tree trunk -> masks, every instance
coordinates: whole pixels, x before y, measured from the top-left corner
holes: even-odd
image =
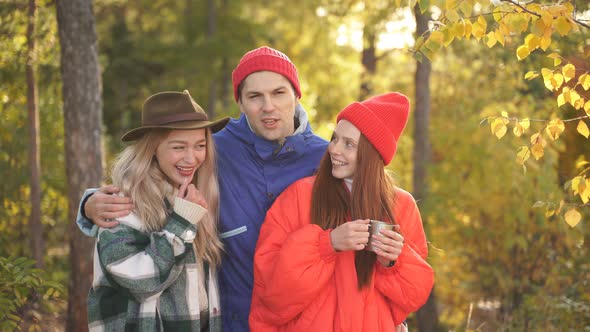
[[[191,45],[194,42],[197,35],[197,31],[194,23],[193,10],[193,0],[185,0],[185,10],[184,14],[185,20],[185,41],[187,45]]]
[[[207,0],[207,39],[211,42],[214,38],[216,33],[217,27],[217,13],[215,0]],[[206,110],[207,114],[210,119],[214,119],[216,114],[215,108],[217,100],[217,91],[219,80],[216,75],[213,75],[209,85],[208,106]]]
[[[86,300],[92,277],[92,252],[94,240],[82,234],[78,229],[75,222],[79,200],[85,188],[98,186],[102,178],[101,128],[102,120],[102,87],[98,57],[98,48],[92,4],[92,0],[58,0],[56,3],[58,28],[61,50],[62,91],[63,95],[65,127],[65,148],[66,170],[68,182],[68,213],[70,244],[70,264],[71,272],[69,288],[68,313],[66,331],[77,332],[87,330],[87,319]]]
[[[361,61],[363,66],[363,71],[361,75],[361,80],[359,96],[359,100],[361,101],[366,99],[373,94],[372,79],[376,72],[377,59],[375,46],[376,44],[376,34],[373,28],[373,25],[366,23],[363,29],[363,48]]]
[[[36,267],[43,268],[43,229],[41,221],[41,215],[40,154],[39,118],[37,88],[35,66],[36,61],[35,50],[35,34],[36,4],[36,0],[29,0],[28,11],[27,40],[28,47],[27,54],[26,72],[27,90],[27,100],[29,135],[29,145],[28,149],[30,173],[30,194],[31,212],[29,222],[29,233],[32,256],[36,263]]]
[[[221,71],[222,79],[221,85],[222,89],[220,98],[222,102],[222,110],[228,110],[233,103],[233,90],[234,89],[230,90],[230,86],[232,86],[231,74],[231,70],[227,56],[224,56],[222,59]]]
[[[425,200],[428,194],[427,169],[429,162],[431,151],[428,128],[429,127],[430,103],[430,87],[429,83],[431,70],[431,64],[429,60],[425,58],[421,62],[417,62],[415,77],[415,101],[414,122],[415,126],[414,130],[413,177],[413,195],[417,201]],[[421,332],[429,332],[439,330],[438,314],[436,304],[435,290],[434,287],[426,303],[417,313],[418,330]],[[428,26],[429,16],[421,13],[418,4],[414,8],[416,23],[416,34],[419,36],[428,31]],[[428,218],[423,214],[424,228],[428,235]]]
[[[224,55],[221,60],[221,84],[220,82],[221,90],[220,98],[222,105],[222,110],[227,111],[233,104],[233,89],[229,90],[232,85],[232,81],[231,77],[232,71],[227,55]],[[229,15],[228,12],[228,0],[221,0],[220,10],[221,14],[226,20]]]

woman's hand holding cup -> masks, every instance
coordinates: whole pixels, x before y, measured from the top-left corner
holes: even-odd
[[[404,243],[404,237],[399,232],[399,225],[393,225],[393,230],[381,229],[379,234],[372,234],[371,244],[374,252],[377,254],[377,258],[380,263],[385,266],[390,266],[390,262],[396,261],[401,253]]]
[[[369,240],[369,219],[359,219],[353,221],[347,222],[337,227],[331,231],[330,236],[332,247],[337,251],[348,251],[352,250],[356,251],[364,249]]]

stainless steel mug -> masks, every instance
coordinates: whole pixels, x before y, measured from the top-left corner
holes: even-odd
[[[369,241],[365,249],[371,251],[375,251],[373,245],[373,235],[381,235],[380,233],[382,229],[389,230],[394,230],[394,225],[396,229],[399,229],[397,225],[390,224],[382,221],[376,220],[370,220],[369,228],[370,238],[369,236]]]

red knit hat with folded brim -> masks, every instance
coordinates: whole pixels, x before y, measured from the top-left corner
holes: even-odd
[[[241,82],[249,75],[255,72],[262,71],[271,71],[282,75],[290,81],[295,90],[297,97],[301,98],[300,85],[296,68],[289,58],[284,53],[266,46],[264,46],[248,52],[244,55],[237,66],[232,73],[232,80],[235,99],[237,103],[239,100],[238,88]]]
[[[377,150],[382,158],[385,165],[388,165],[392,160],[397,148],[397,142],[407,123],[409,111],[409,100],[404,94],[393,92],[372,97],[362,102],[354,102],[343,109],[337,116],[337,122],[341,120],[346,120],[352,123],[370,142]]]

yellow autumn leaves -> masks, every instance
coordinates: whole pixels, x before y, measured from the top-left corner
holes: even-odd
[[[531,21],[530,33],[526,36],[523,44],[517,48],[516,54],[518,59],[522,60],[529,56],[533,51],[540,48],[545,52],[551,44],[553,32],[557,32],[559,35],[564,36],[568,34],[573,30],[579,29],[573,18],[574,8],[572,4],[567,2],[543,6],[534,3],[530,4],[526,7],[526,12],[530,15],[524,15],[523,19]],[[526,31],[526,26],[525,28],[522,32]]]
[[[556,141],[565,130],[565,123],[573,120],[578,121],[576,131],[587,139],[590,135],[590,131],[587,125],[584,121],[582,116],[582,119],[573,119],[567,120],[555,119],[548,121],[536,120],[540,122],[546,122],[546,126],[540,131],[531,135],[529,145],[520,148],[517,153],[517,162],[522,165],[531,155],[538,161],[544,154],[544,149],[547,143],[541,134],[544,132],[547,138],[552,141]],[[507,112],[502,112],[502,117],[496,118],[490,121],[490,125],[491,133],[500,139],[508,132],[508,126],[514,121],[513,130],[513,134],[517,137],[521,136],[530,128],[530,119],[521,119],[509,118]]]
[[[555,119],[548,122],[542,131],[530,135],[530,145],[520,147],[517,152],[517,161],[521,166],[529,159],[531,155],[537,160],[543,157],[545,148],[547,143],[542,134],[544,130],[544,134],[552,141],[556,141],[565,129],[565,122],[559,119]],[[509,118],[507,112],[502,112],[502,117],[491,120],[491,132],[500,140],[508,131],[508,127],[512,121],[514,125],[512,131],[517,138],[521,136],[530,128],[530,119],[524,119],[521,120],[517,119]]]
[[[540,131],[536,132],[531,135],[529,144],[518,148],[516,155],[516,162],[521,165],[526,170],[525,162],[532,156],[537,160],[543,157],[548,141],[556,141],[565,130],[565,124],[574,120],[578,122],[576,129],[582,135],[587,138],[589,137],[589,129],[583,119],[588,117],[584,116],[579,119],[572,119],[568,120],[554,119],[549,121],[535,120],[546,124]],[[502,112],[502,116],[489,121],[490,123],[491,132],[499,139],[505,136],[511,124],[513,126],[512,131],[516,137],[521,137],[530,128],[531,120],[511,118],[506,112]],[[590,174],[590,163],[583,160],[578,163],[578,167],[585,167],[580,174],[568,182],[568,189],[572,190],[574,196],[578,196],[584,205],[588,205],[590,201],[590,178],[586,178],[586,174]],[[569,226],[574,227],[581,221],[582,215],[576,208],[577,204],[567,204],[573,206],[563,214],[564,219]],[[554,209],[547,206],[546,216],[549,217],[555,214],[562,212],[564,205],[563,199],[558,208]],[[541,206],[545,203],[538,202],[535,207]]]
[[[590,201],[590,178],[586,178],[583,174],[590,169],[590,167],[586,167],[581,174],[575,177],[567,183],[571,183],[569,188],[573,191],[573,195],[577,195],[586,206]],[[572,227],[574,227],[581,221],[582,217],[581,213],[575,208],[572,208],[564,214],[565,221]],[[586,165],[590,164],[590,163],[586,161],[582,161],[583,164]]]
[[[575,18],[576,12],[572,1],[563,1],[541,4],[533,2],[492,1],[493,8],[489,1],[471,0],[447,0],[429,35],[421,36],[416,40],[414,54],[419,58],[425,56],[430,59],[442,48],[448,46],[456,39],[475,39],[482,42],[489,48],[518,40],[519,44],[516,48],[516,56],[519,61],[527,59],[531,54],[544,53],[551,49],[552,40],[579,31],[580,21]],[[527,143],[516,150],[516,162],[526,170],[526,163],[531,157],[537,160],[542,158],[549,143],[559,139],[567,128],[574,129],[587,140],[590,136],[590,130],[587,122],[590,115],[590,97],[590,74],[587,69],[579,68],[558,53],[551,53],[547,57],[553,60],[553,68],[542,68],[538,71],[530,71],[525,74],[525,80],[530,80],[540,77],[545,87],[555,95],[558,109],[566,105],[570,105],[583,114],[569,119],[559,119],[557,115],[550,119],[522,119],[511,117],[504,111],[500,116],[487,119],[493,135],[500,139],[506,136],[510,130],[517,137],[530,136]],[[562,201],[557,209],[554,203],[548,204],[546,215],[562,214],[568,225],[575,227],[580,221],[583,215],[575,208],[581,205]],[[583,171],[571,182],[574,193],[587,205],[590,194],[590,181],[585,176],[590,174],[590,168]],[[422,11],[426,8],[427,1],[419,1]]]
[[[550,91],[558,93],[556,100],[558,107],[569,104],[577,110],[583,111],[590,117],[590,100],[586,100],[575,90],[580,88],[587,92],[590,88],[590,74],[586,72],[580,75],[574,83],[576,76],[576,68],[574,64],[568,63],[559,68],[554,69],[544,68],[541,69],[541,74],[545,87]],[[531,80],[539,76],[538,72],[530,71],[523,76],[527,80]],[[562,62],[558,54],[552,53],[547,57],[553,58],[558,65]],[[584,134],[584,125],[580,125],[582,130],[578,132],[588,138],[588,134]]]
[[[545,217],[549,217],[560,214],[566,209],[566,205],[564,200],[561,200],[556,209],[554,204],[540,201],[535,203],[532,208],[546,207]],[[582,214],[575,207],[567,208],[567,210],[564,214],[564,219],[569,226],[573,228],[578,225],[582,218]]]
[[[414,49],[431,59],[439,48],[448,46],[454,39],[468,39],[472,37],[478,41],[483,40],[490,49],[498,43],[504,46],[508,37],[528,32],[522,45],[517,48],[516,53],[518,59],[522,60],[526,58],[537,49],[547,50],[551,44],[554,32],[562,37],[579,28],[574,19],[574,6],[569,2],[546,5],[531,3],[521,6],[515,6],[510,3],[504,3],[494,8],[492,15],[494,22],[493,26],[488,26],[488,22],[483,15],[478,15],[472,19],[473,10],[480,5],[477,0],[465,0],[461,1],[447,0],[443,11],[435,24],[436,28],[431,31],[429,37],[421,36],[416,41]]]
[[[575,176],[571,181],[571,189],[574,195],[578,195],[584,204],[587,204],[590,200],[590,180],[583,175]]]

